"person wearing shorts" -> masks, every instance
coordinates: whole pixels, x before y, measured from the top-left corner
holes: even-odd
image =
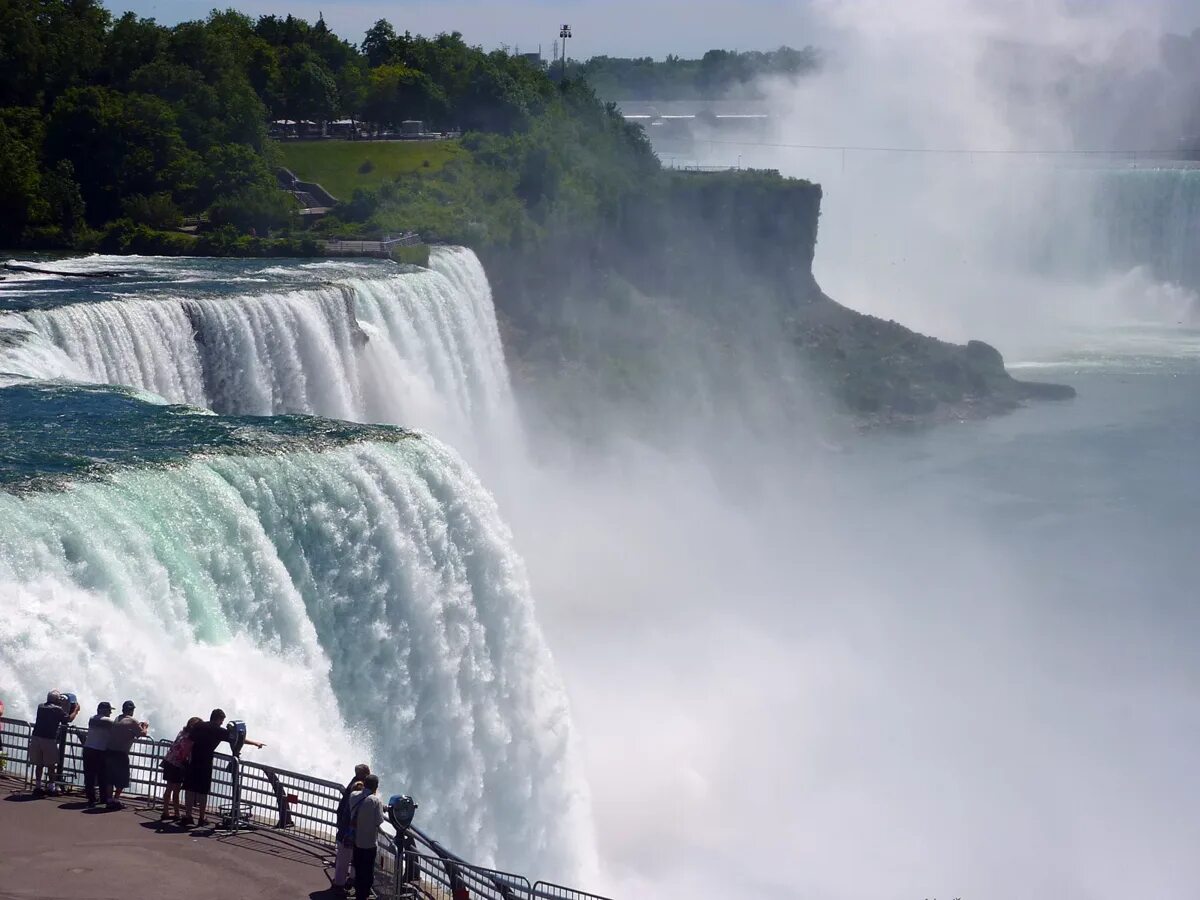
[[[60,728],[68,722],[68,714],[64,708],[62,695],[57,691],[50,691],[47,696],[46,702],[38,706],[35,721],[28,748],[28,760],[34,771],[34,796],[43,795],[43,770],[48,769],[52,773],[58,762],[59,746],[58,740]]]
[[[112,795],[105,805],[109,809],[122,809],[121,795],[130,785],[130,763],[129,752],[137,738],[148,734],[148,723],[137,721],[133,714],[136,708],[133,701],[128,700],[123,703],[121,716],[114,722],[108,737],[108,744],[105,756],[105,782],[111,789]]]
[[[192,730],[204,721],[198,717],[192,717],[177,736],[161,764],[166,784],[160,821],[166,821],[172,817],[169,813],[169,808],[174,807],[174,818],[183,819],[180,809],[180,792],[186,779],[186,773],[190,766],[193,745]]]

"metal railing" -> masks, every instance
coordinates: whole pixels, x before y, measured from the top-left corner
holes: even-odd
[[[226,830],[273,829],[331,854],[336,847],[337,812],[345,786],[331,781],[217,753],[214,758],[209,806]],[[413,825],[397,836],[388,825],[379,832],[376,894],[394,900],[405,897],[450,900],[468,896],[496,900],[607,900],[601,896],[546,882],[531,883],[524,876],[472,864],[442,846]],[[130,784],[125,796],[145,798],[154,808],[160,805],[167,785],[160,766],[172,742],[139,737],[130,750]],[[33,775],[27,752],[33,724],[18,719],[0,718],[0,750],[5,754],[8,774],[21,776],[28,785]],[[63,790],[83,790],[82,749],[87,729],[71,726],[60,741],[59,765],[50,777]]]

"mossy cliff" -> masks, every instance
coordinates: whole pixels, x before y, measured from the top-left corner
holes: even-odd
[[[596,392],[623,400],[648,394],[648,383],[669,377],[674,358],[663,348],[684,329],[695,355],[720,354],[739,335],[750,349],[782,334],[801,360],[808,388],[815,386],[843,412],[868,424],[899,424],[983,416],[1009,410],[1030,399],[1064,399],[1075,395],[1070,387],[1022,382],[1011,378],[998,351],[979,340],[961,346],[919,334],[901,325],[847,309],[823,293],[812,275],[821,200],[821,186],[763,171],[665,174],[655,188],[621,208],[620,226],[584,242],[567,236],[530,248],[481,249],[493,283],[509,349],[519,375],[542,384],[587,373]]]

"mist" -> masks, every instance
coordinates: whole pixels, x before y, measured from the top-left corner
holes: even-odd
[[[1077,369],[1078,403],[910,435],[852,435],[819,397],[783,336],[756,322],[714,355],[703,309],[655,297],[660,379],[640,397],[639,416],[561,383],[552,396],[517,382],[538,464],[501,503],[530,566],[541,619],[566,680],[586,757],[606,890],[611,896],[880,897],[1187,897],[1200,872],[1191,853],[1200,825],[1187,800],[1199,786],[1186,752],[1200,728],[1192,690],[1198,668],[1180,634],[1197,623],[1182,599],[1192,588],[1193,490],[1171,480],[1188,466],[1188,435],[1174,437],[1132,494],[1117,487],[1150,413]],[[1058,361],[1098,345],[1117,353],[1113,329],[1134,322],[1171,328],[1192,312],[1195,287],[1162,277],[1157,260],[1114,250],[1111,222],[1095,221],[1110,188],[1106,173],[1067,155],[956,151],[1070,150],[1093,138],[1072,124],[1084,107],[1064,108],[1050,77],[1020,105],[1005,89],[997,48],[1035,42],[1048,57],[1081,60],[1099,80],[1158,67],[1154,12],[1145,7],[935,2],[814,4],[824,28],[837,37],[825,72],[796,84],[766,86],[781,124],[770,144],[929,149],[939,153],[810,150],[715,141],[700,149],[698,162],[771,166],[825,188],[814,272],[824,291],[842,303],[950,340],[987,339],[1015,362]],[[620,318],[585,329],[618,346],[642,320]],[[588,441],[560,420],[571,406],[586,410]],[[1156,402],[1153,413],[1187,408],[1186,392]],[[1125,402],[1133,424],[1112,425],[1111,402]]]

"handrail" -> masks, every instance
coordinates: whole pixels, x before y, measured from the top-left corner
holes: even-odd
[[[337,837],[337,812],[345,786],[333,781],[219,753],[214,756],[211,801],[224,827],[235,831],[247,828],[272,828],[323,851],[333,850]],[[607,900],[597,895],[542,881],[532,884],[523,876],[473,864],[447,849],[414,825],[394,836],[389,828],[379,832],[377,867],[392,888],[394,900],[404,896],[458,896],[464,888],[470,896],[496,900]],[[160,804],[166,785],[159,765],[173,741],[140,737],[130,749],[130,785],[126,795],[147,798],[153,806]],[[52,778],[65,790],[82,788],[82,750],[87,728],[68,726],[60,743],[60,761]],[[9,771],[20,766],[27,783],[32,769],[28,762],[28,743],[34,725],[24,720],[0,716],[0,751],[6,752]],[[432,895],[422,880],[438,887]]]

